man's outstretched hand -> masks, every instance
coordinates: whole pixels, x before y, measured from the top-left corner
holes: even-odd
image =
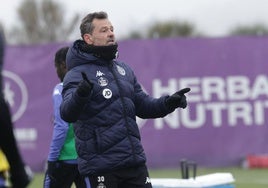
[[[190,88],[186,88],[182,89],[178,91],[172,95],[170,96],[166,99],[166,103],[167,107],[171,109],[175,109],[179,107],[184,109],[185,108],[187,107],[187,102],[186,98],[185,93],[188,93],[190,90]]]
[[[90,93],[93,87],[93,83],[88,80],[87,75],[83,72],[81,72],[81,73],[83,80],[80,81],[78,85],[77,92],[77,94],[81,97],[85,97],[89,96]]]

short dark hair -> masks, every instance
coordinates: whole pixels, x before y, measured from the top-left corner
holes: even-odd
[[[91,35],[94,28],[94,26],[92,24],[93,19],[106,19],[108,18],[108,14],[106,12],[102,11],[98,12],[95,12],[87,14],[82,20],[81,24],[80,25],[80,30],[81,36],[83,39],[83,35],[86,33],[90,33]]]
[[[70,47],[66,46],[61,48],[55,53],[55,57],[54,60],[55,66],[59,65],[66,62],[66,55],[69,49],[69,48]]]

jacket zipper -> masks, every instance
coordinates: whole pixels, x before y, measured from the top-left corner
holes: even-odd
[[[125,101],[122,96],[120,91],[124,90],[120,87],[119,81],[117,77],[116,73],[115,73],[113,68],[114,62],[112,62],[109,66],[110,71],[111,71],[114,78],[116,82],[116,84],[118,88],[121,102],[123,106],[123,114],[125,121],[127,130],[129,131],[129,124],[126,117],[127,117],[126,109],[126,105]],[[134,161],[136,161],[136,156],[134,150],[134,146],[131,140],[129,133],[127,131],[127,136],[129,141],[131,145],[133,157]]]

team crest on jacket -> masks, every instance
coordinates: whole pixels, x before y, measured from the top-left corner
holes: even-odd
[[[103,184],[105,183],[99,183],[97,187],[98,188],[105,188],[107,187]]]
[[[112,91],[110,89],[106,88],[105,88],[102,93],[104,97],[104,98],[109,99],[112,97]]]
[[[118,65],[117,64],[117,69],[118,71],[121,75],[125,76],[126,73],[124,69]]]
[[[107,86],[108,84],[108,80],[104,77],[99,77],[98,80],[98,84],[101,86]]]

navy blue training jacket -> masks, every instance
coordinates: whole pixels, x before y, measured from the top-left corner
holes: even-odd
[[[113,60],[109,61],[97,58],[91,54],[79,51],[79,43],[82,41],[76,40],[67,54],[67,67],[69,70],[65,76],[63,83],[63,101],[61,105],[61,117],[68,122],[74,122],[74,128],[79,170],[82,175],[90,175],[102,172],[108,172],[117,169],[141,165],[146,163],[146,159],[140,136],[139,130],[136,121],[136,116],[143,118],[154,118],[163,117],[172,111],[166,108],[165,102],[166,96],[156,99],[151,97],[144,92],[138,82],[134,73],[130,67],[124,63]],[[86,97],[81,97],[77,95],[76,91],[78,83],[82,80],[81,71],[85,72],[88,78],[94,85],[90,96]]]

